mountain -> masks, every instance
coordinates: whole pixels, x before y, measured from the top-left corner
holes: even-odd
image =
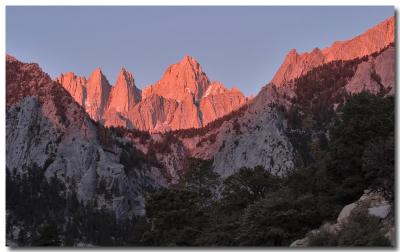
[[[117,78],[115,85],[111,87],[110,96],[108,100],[106,109],[103,114],[101,120],[104,125],[109,126],[119,126],[130,127],[131,125],[126,119],[128,114],[133,108],[137,104],[141,101],[141,90],[136,87],[134,81],[133,74],[129,72],[123,67],[120,72]]]
[[[125,218],[137,214],[143,214],[144,208],[143,188],[161,185],[164,179],[160,172],[160,168],[138,158],[141,152],[130,145],[121,144],[114,134],[92,120],[82,107],[56,82],[51,80],[49,76],[43,72],[37,64],[23,63],[7,55],[6,60],[7,110],[6,119],[7,169],[12,174],[25,174],[31,172],[37,168],[49,179],[54,177],[60,179],[65,186],[77,194],[78,199],[84,202],[93,200],[114,212],[118,218]],[[87,85],[98,87],[107,83],[100,71],[96,70],[92,75]],[[115,200],[111,202],[104,201],[104,193],[114,194]],[[105,192],[99,193],[99,187],[103,184],[108,188]],[[124,155],[128,155],[130,162],[124,161]],[[120,192],[117,196],[112,190]],[[79,78],[69,78],[75,81]]]
[[[229,89],[231,90],[225,88],[221,82],[213,81],[208,87],[204,95],[200,101],[199,109],[201,113],[201,117],[202,125],[206,125],[211,122],[233,111],[238,109],[248,101],[244,96],[241,91],[235,88]]]
[[[185,55],[181,61],[168,67],[161,80],[143,90],[143,96],[147,97],[152,94],[156,94],[163,97],[176,100],[182,100],[189,95],[194,101],[200,100],[210,84],[210,82],[207,76],[203,71],[199,63],[193,58]]]
[[[237,88],[228,89],[220,82],[210,81],[194,58],[186,56],[179,62],[170,66],[159,81],[143,90],[137,88],[132,74],[122,67],[114,86],[110,85],[100,69],[96,69],[88,79],[67,72],[54,81],[36,64],[21,62],[11,56],[6,55],[6,110],[7,236],[8,244],[25,245],[58,245],[87,246],[91,245],[206,246],[285,246],[308,243],[318,245],[367,245],[388,246],[387,236],[393,244],[394,216],[389,210],[394,201],[394,109],[396,50],[393,38],[394,20],[390,19],[349,41],[335,43],[329,48],[299,55],[295,50],[291,51],[276,75],[279,81],[268,84],[252,99],[245,98]],[[347,223],[318,226],[338,216]],[[358,198],[368,207],[354,207]],[[371,211],[380,215],[380,219],[370,219]],[[329,228],[328,237],[323,228]]]
[[[85,108],[90,117],[96,120],[101,119],[103,113],[106,108],[111,89],[109,82],[103,74],[100,68],[96,68],[90,76],[86,85],[86,95]]]
[[[86,99],[86,85],[87,81],[85,77],[77,76],[73,73],[71,72],[67,72],[69,73],[61,74],[56,80],[56,81],[62,84],[65,89],[66,89],[79,105],[84,106]]]
[[[371,48],[378,48],[365,56],[363,47],[359,47],[361,51],[355,55],[364,55],[354,59],[341,61],[333,61],[318,65],[282,85],[266,85],[247,105],[240,113],[233,113],[221,119],[220,123],[214,123],[215,127],[208,127],[195,133],[176,133],[192,155],[199,158],[214,160],[213,167],[221,176],[229,176],[244,166],[249,167],[261,166],[274,174],[283,175],[291,171],[302,158],[299,153],[303,152],[304,146],[298,146],[298,136],[298,132],[307,132],[307,134],[316,135],[320,132],[325,131],[329,120],[334,117],[336,109],[344,104],[348,96],[365,91],[377,94],[393,95],[395,91],[395,48],[390,39],[375,46],[376,37],[370,35],[371,40],[366,40],[362,35],[348,41],[355,41],[362,40]],[[393,30],[386,30],[389,35],[383,34],[383,27],[395,28],[392,25],[393,18],[391,18],[369,31],[365,34],[375,34],[379,32],[383,38],[392,38]],[[293,128],[293,118],[303,116],[301,128]],[[311,59],[310,55],[321,55],[321,51],[317,49],[303,55]],[[316,129],[316,124],[324,126]],[[286,65],[287,57],[281,68]],[[309,127],[311,132],[305,130]]]
[[[395,85],[396,51],[394,46],[390,46],[385,50],[383,50],[380,54],[375,57],[368,57],[368,60],[363,62],[358,66],[355,74],[346,87],[347,92],[354,94],[364,91],[369,91],[376,94],[380,92],[383,89],[387,90],[390,95],[395,95]]]
[[[200,127],[201,123],[198,116],[198,109],[193,102],[192,98],[188,96],[183,99],[185,100],[176,100],[163,97],[156,94],[152,94],[144,99],[130,111],[129,119],[134,127],[140,130],[146,130],[154,132],[160,132],[169,131],[173,129]]]
[[[315,48],[312,52],[299,54],[296,49],[292,49],[287,55],[284,61],[271,81],[275,85],[280,86],[289,81],[305,74],[312,69],[322,64],[328,63],[337,60],[349,60],[371,54],[384,48],[395,41],[395,20],[393,16],[360,35],[352,39],[345,41],[338,41],[334,43],[330,47],[322,49]]]
[[[111,86],[99,68],[94,71],[87,82],[85,77],[76,76],[71,72],[61,75],[56,79],[71,95],[80,105],[81,103],[91,118],[107,126],[121,126],[134,129],[153,131],[164,131],[193,128],[199,128],[243,106],[248,100],[241,91],[235,88],[231,89],[225,88],[222,83],[210,81],[198,62],[190,56],[185,56],[179,62],[168,67],[163,76],[158,82],[141,90],[135,86],[133,75],[124,68],[120,71],[115,85]]]
[[[112,87],[110,96],[107,107],[108,110],[114,110],[117,112],[121,112],[126,113],[131,110],[134,105],[141,101],[141,92],[135,85],[133,75],[124,68],[122,68],[117,78],[116,84]]]

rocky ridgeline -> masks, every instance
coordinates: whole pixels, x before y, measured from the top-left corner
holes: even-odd
[[[49,76],[42,71],[37,64],[28,64],[20,62],[8,55],[6,59],[7,87],[6,153],[7,167],[11,174],[23,174],[34,167],[43,169],[47,178],[56,177],[65,183],[67,189],[76,191],[79,199],[84,201],[95,200],[99,206],[103,206],[114,211],[117,217],[121,218],[144,213],[144,196],[145,188],[158,187],[162,182],[163,177],[159,168],[143,161],[139,162],[132,162],[124,156],[134,157],[139,155],[140,151],[121,142],[106,129],[99,124],[93,121],[77,102],[57,83],[51,80]],[[104,80],[98,70],[92,79]],[[113,194],[111,201],[104,198],[107,193]]]
[[[179,180],[178,174],[184,167],[187,157],[195,157],[203,159],[213,159],[213,169],[223,177],[229,176],[244,166],[249,167],[262,166],[273,174],[282,176],[295,167],[296,151],[288,135],[288,119],[283,111],[292,105],[295,99],[300,100],[297,83],[312,69],[318,77],[318,71],[323,71],[329,60],[362,57],[351,62],[352,69],[333,93],[344,96],[363,91],[394,93],[395,51],[391,29],[393,17],[352,40],[338,43],[342,49],[332,49],[330,54],[325,50],[313,50],[306,61],[298,60],[299,56],[293,51],[277,73],[282,72],[286,65],[291,65],[286,69],[294,69],[294,65],[288,62],[307,62],[307,67],[283,78],[283,82],[296,77],[285,85],[266,85],[253,100],[247,100],[238,89],[227,89],[220,83],[210,81],[199,65],[193,58],[186,56],[180,62],[169,67],[160,81],[141,91],[135,85],[133,75],[123,68],[120,73],[114,86],[110,85],[100,69],[96,69],[88,79],[69,73],[62,75],[54,82],[35,64],[22,63],[11,57],[6,58],[7,76],[7,170],[21,172],[33,165],[45,168],[47,176],[57,176],[66,180],[74,179],[79,196],[85,199],[94,197],[100,181],[105,181],[107,188],[118,187],[118,191],[125,192],[107,205],[122,216],[143,212],[143,189],[148,186],[166,186]],[[101,124],[146,131],[147,140],[140,136],[134,136],[127,131],[117,138]],[[137,162],[125,157],[143,155],[143,161]],[[344,55],[338,52],[352,48],[352,52]],[[365,47],[352,46],[356,43],[365,43]],[[377,35],[386,39],[377,41]],[[340,55],[336,58],[326,55]],[[320,64],[319,57],[324,60]]]
[[[339,41],[332,44],[332,46],[324,49],[315,48],[311,53],[307,52],[300,54],[294,48],[289,52],[284,61],[271,81],[275,85],[280,86],[300,76],[305,74],[312,69],[323,64],[338,60],[350,60],[356,58],[360,58],[378,51],[388,46],[389,44],[394,43],[395,37],[395,20],[393,16],[360,35],[352,39],[345,41]]]
[[[111,86],[101,70],[97,69],[93,72],[88,80],[84,77],[77,76],[70,72],[59,76],[57,80],[71,95],[77,102],[83,106],[92,119],[100,121],[107,126],[120,126],[156,132],[201,127],[237,109],[248,101],[238,89],[228,89],[218,82],[211,82],[203,71],[199,63],[193,58],[186,55],[181,61],[168,67],[160,81],[141,90],[136,87],[133,76],[126,69],[122,68],[115,84]]]

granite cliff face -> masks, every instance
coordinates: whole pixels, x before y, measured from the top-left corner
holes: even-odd
[[[123,67],[114,86],[110,86],[106,78],[98,68],[94,71],[88,81],[83,77],[76,76],[72,73],[62,74],[57,80],[71,95],[77,102],[83,106],[91,118],[102,123],[107,126],[120,126],[149,131],[164,131],[202,127],[215,120],[237,109],[248,101],[238,89],[226,89],[222,83],[210,81],[198,62],[190,56],[185,56],[181,61],[168,67],[160,81],[141,90],[135,86],[133,75]]]
[[[247,102],[247,98],[244,97],[241,91],[235,88],[229,89],[231,90],[225,88],[222,83],[218,82],[212,82],[206,91],[205,94],[200,101],[199,110],[200,108],[202,124],[205,125],[239,108]]]
[[[120,158],[126,151],[133,153],[134,147],[126,149],[123,144],[115,144],[119,140],[109,132],[93,121],[84,110],[58,83],[51,80],[49,76],[42,71],[37,64],[29,64],[23,63],[8,55],[6,59],[7,89],[6,151],[7,169],[13,174],[23,174],[34,167],[38,167],[44,171],[47,178],[56,177],[65,183],[66,187],[75,190],[80,200],[97,200],[99,204],[115,212],[117,218],[123,218],[138,214],[144,214],[144,188],[160,185],[164,179],[158,168],[142,162],[130,163],[125,162]],[[104,201],[104,195],[98,192],[100,184],[105,184],[110,194],[113,189],[123,193],[119,195],[114,195],[115,199],[111,202]],[[101,89],[93,90],[102,94],[101,83],[106,84],[105,80],[102,76],[100,71],[95,71],[89,84]]]
[[[184,146],[188,155],[204,159],[214,159],[214,169],[223,176],[228,176],[243,166],[253,167],[259,165],[278,175],[283,175],[294,167],[295,151],[287,135],[287,119],[277,107],[289,108],[293,105],[291,100],[299,95],[298,84],[295,79],[305,75],[310,71],[336,60],[348,61],[357,58],[364,58],[351,64],[354,70],[337,89],[331,91],[343,101],[344,95],[366,91],[377,93],[383,91],[388,94],[394,94],[394,82],[395,50],[392,44],[394,40],[394,18],[392,17],[359,36],[347,41],[334,43],[332,47],[320,50],[316,48],[310,53],[298,54],[295,49],[289,53],[273,80],[274,85],[266,85],[253,100],[246,99],[238,89],[226,89],[223,84],[209,80],[197,61],[193,57],[186,56],[179,62],[170,66],[159,81],[140,92],[134,85],[133,76],[127,76],[122,70],[116,85],[112,89],[109,100],[117,99],[117,101],[107,101],[108,107],[100,119],[106,126],[120,126],[158,133],[172,130],[198,128],[188,135],[179,133],[174,133]],[[332,102],[326,105],[335,109],[338,104]],[[114,94],[118,88],[118,95]]]
[[[127,119],[129,113],[135,105],[139,103],[141,99],[141,91],[135,85],[133,74],[129,72],[123,67],[120,72],[117,78],[115,85],[111,87],[110,97],[107,102],[107,106],[105,111],[102,115],[101,120],[104,125],[109,126],[117,126],[130,127],[131,125]]]
[[[141,98],[141,92],[135,85],[134,79],[132,73],[128,72],[125,68],[122,68],[119,74],[116,82],[114,86],[112,87],[107,107],[108,110],[113,110],[117,112],[127,113],[129,111],[133,108],[133,106],[140,102]]]
[[[104,111],[106,108],[107,102],[110,94],[111,88],[110,84],[106,78],[103,74],[100,68],[96,68],[93,72],[89,78],[86,87],[86,93],[87,95],[85,103],[85,108],[90,117],[96,120],[100,120]]]
[[[347,92],[352,94],[357,93],[364,91],[368,91],[376,94],[382,91],[387,91],[391,95],[395,95],[395,78],[396,56],[396,51],[394,46],[390,46],[376,57],[369,56],[367,60],[358,65],[357,69],[355,74],[345,87]]]
[[[67,72],[69,73],[61,74],[56,80],[56,81],[62,84],[65,89],[66,89],[79,105],[84,106],[86,99],[86,85],[87,81],[85,77],[77,76],[73,73],[71,72]]]
[[[306,99],[307,103],[321,99],[324,105],[322,111],[335,111],[339,104],[344,102],[346,96],[366,91],[377,94],[393,95],[395,91],[395,48],[391,42],[393,32],[390,28],[393,21],[392,18],[366,33],[368,34],[381,34],[384,40],[375,45],[371,44],[367,47],[371,50],[370,54],[364,55],[364,51],[358,54],[362,56],[357,59],[345,60],[341,63],[333,64],[325,63],[324,53],[317,48],[310,53],[299,55],[293,50],[284,62],[297,62],[296,65],[288,64],[288,74],[295,73],[296,77],[306,76],[313,69],[312,74],[304,80],[292,79],[282,85],[266,85],[255,98],[248,102],[245,109],[238,113],[233,113],[218,125],[214,123],[215,127],[200,131],[189,136],[181,135],[181,139],[191,154],[199,158],[214,160],[214,170],[224,177],[229,176],[243,166],[252,167],[260,165],[274,174],[283,175],[295,167],[296,150],[292,145],[289,135],[288,118],[279,108],[284,108],[288,110],[294,105],[292,101]],[[363,38],[359,36],[349,41],[357,41]],[[304,97],[309,93],[314,96],[308,99]],[[219,93],[220,88],[215,87],[215,93]],[[305,67],[296,69],[294,67],[300,65]],[[301,87],[306,83],[308,87]],[[323,92],[326,99],[322,99]],[[387,37],[384,31],[390,34]]]
[[[271,81],[275,85],[280,86],[306,73],[312,69],[322,64],[337,60],[349,60],[371,54],[380,50],[388,46],[389,44],[394,43],[395,37],[395,20],[393,16],[360,35],[350,40],[344,41],[339,41],[332,44],[332,46],[321,50],[316,48],[310,53],[305,53],[299,54],[294,48],[289,52],[284,61]]]
[[[193,102],[192,98],[188,96],[183,98],[185,100],[176,100],[163,97],[156,94],[152,94],[144,99],[129,112],[129,120],[135,128],[142,130],[146,130],[154,132],[165,132],[173,129],[192,128],[198,128],[201,124],[198,117],[198,109]]]
[[[163,97],[171,99],[180,100],[187,96],[192,97],[196,101],[201,99],[206,90],[210,84],[210,82],[207,76],[203,71],[199,63],[193,58],[189,56],[184,56],[181,61],[168,67],[163,76],[161,80],[154,84],[148,87],[143,90],[143,96],[146,97],[150,96],[152,94],[156,94]]]
[[[248,100],[238,89],[228,89],[218,82],[211,82],[194,59],[186,56],[180,62],[169,67],[160,81],[142,91],[137,88],[132,74],[122,68],[114,86],[110,85],[100,69],[96,69],[88,79],[70,73],[62,74],[55,83],[35,64],[25,64],[10,56],[6,56],[7,151],[7,167],[10,171],[22,173],[34,165],[45,169],[47,177],[57,176],[65,181],[74,180],[79,197],[84,200],[94,198],[103,203],[103,196],[95,193],[101,181],[106,181],[107,188],[117,187],[124,193],[106,206],[121,217],[143,214],[144,208],[143,191],[148,187],[166,186],[179,180],[179,174],[184,168],[188,157],[213,160],[213,169],[224,178],[230,176],[242,167],[260,166],[278,176],[284,176],[295,167],[296,151],[289,136],[288,118],[284,111],[292,106],[296,100],[316,101],[315,105],[325,98],[330,99],[326,106],[334,112],[337,107],[336,99],[344,101],[347,95],[364,91],[393,95],[395,91],[395,47],[389,42],[393,40],[393,17],[365,33],[347,42],[334,43],[343,47],[329,50],[316,50],[300,55],[292,50],[277,74],[283,73],[280,84],[266,85],[253,100]],[[109,126],[121,126],[131,129],[139,129],[147,132],[124,129],[106,129],[100,123]],[[307,92],[299,92],[299,85],[309,84]],[[305,81],[298,77],[306,77],[310,71],[314,71],[310,78]],[[356,43],[365,43],[365,47],[357,48]],[[340,57],[344,62],[329,62]],[[144,158],[132,160],[126,157],[138,157]],[[163,133],[169,130],[182,130]]]

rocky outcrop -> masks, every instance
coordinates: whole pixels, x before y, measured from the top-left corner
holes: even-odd
[[[167,98],[177,100],[181,100],[188,95],[193,97],[194,100],[200,100],[210,84],[210,82],[207,76],[203,71],[199,63],[193,58],[189,56],[185,56],[181,61],[168,67],[163,76],[161,80],[154,84],[148,87],[143,90],[143,96],[144,98],[154,94]]]
[[[390,95],[394,95],[395,89],[395,61],[396,57],[395,53],[395,48],[391,46],[375,57],[369,56],[367,61],[365,61],[358,65],[357,69],[355,74],[345,87],[347,92],[352,94],[357,93],[364,91],[368,91],[377,94],[382,90],[386,90]]]
[[[198,112],[197,108],[193,103],[191,97],[187,96],[184,100],[179,101],[172,99],[170,99],[154,94],[147,97],[134,107],[129,114],[129,119],[135,128],[142,130],[159,131],[163,132],[173,129],[200,127],[200,122],[198,118]]]
[[[143,193],[145,188],[160,185],[153,178],[162,179],[158,168],[142,162],[128,163],[121,160],[121,153],[132,150],[125,148],[123,144],[115,144],[118,139],[101,129],[91,120],[79,104],[57,83],[51,80],[47,74],[43,73],[37,64],[26,64],[18,61],[11,57],[7,57],[6,66],[7,77],[6,81],[7,89],[6,149],[7,169],[12,173],[23,173],[36,166],[44,170],[47,178],[57,176],[68,188],[76,191],[80,200],[97,200],[99,205],[115,212],[118,219],[144,213],[144,200]],[[114,190],[124,193],[114,196],[111,202],[104,201],[104,195],[98,192],[98,188],[104,182],[110,193]],[[92,81],[97,80],[98,74]]]
[[[323,53],[325,57],[327,62],[335,60],[348,60],[367,55],[380,50],[384,48],[395,41],[395,17],[393,16],[371,28],[364,33],[351,39],[351,40],[335,42],[331,47],[323,49]]]
[[[356,201],[343,207],[335,223],[325,223],[318,229],[310,231],[306,237],[295,241],[289,247],[306,247],[310,246],[310,237],[318,236],[320,233],[324,233],[324,236],[330,236],[334,237],[342,231],[350,220],[351,216],[357,212],[366,209],[366,213],[371,216],[381,219],[381,225],[380,230],[390,242],[393,247],[396,241],[395,229],[395,225],[393,217],[393,213],[391,214],[392,207],[380,193],[365,191],[365,193]]]
[[[295,80],[283,86],[268,85],[262,89],[256,97],[248,103],[248,108],[241,114],[228,119],[217,128],[211,129],[206,134],[202,131],[189,138],[183,138],[182,141],[193,155],[200,158],[214,159],[214,169],[221,175],[225,177],[230,175],[243,166],[252,167],[260,165],[274,174],[284,175],[294,167],[294,157],[296,152],[287,136],[286,117],[279,112],[279,106],[290,108],[293,98],[297,97],[296,88],[297,82]],[[376,52],[350,64],[354,67],[354,73],[345,78],[342,85],[332,89],[333,95],[342,96],[344,101],[345,90],[349,93],[358,93],[362,91],[367,91],[375,93],[382,92],[389,94],[394,94],[394,75],[395,50],[393,46],[389,46],[380,52]],[[321,51],[317,49],[311,53],[302,56],[300,61],[305,58],[309,58],[308,63],[312,59],[318,59],[317,55],[322,55]],[[220,94],[224,92],[221,87],[217,86],[205,93],[214,94]],[[333,103],[328,105],[335,109],[338,105]],[[294,58],[298,57],[293,53]],[[315,75],[318,76],[318,70]]]
[[[243,167],[253,168],[260,165],[273,174],[283,176],[294,167],[294,155],[292,146],[288,138],[285,133],[286,125],[285,119],[274,104],[283,99],[275,89],[271,86],[264,87],[265,91],[238,110],[226,116],[211,123],[204,128],[190,132],[177,133],[179,138],[188,150],[191,156],[203,159],[214,159],[213,166],[214,170],[224,178],[231,175]]]
[[[76,76],[72,73],[62,74],[57,80],[85,109],[91,118],[107,126],[120,126],[149,131],[162,131],[193,128],[199,128],[241,107],[247,100],[243,94],[237,88],[227,89],[219,82],[211,83],[198,62],[190,56],[185,56],[181,61],[168,67],[162,79],[153,85],[147,87],[142,91],[135,86],[133,75],[124,68],[122,68],[114,86],[110,86],[99,68],[94,71],[88,81],[83,77]]]
[[[249,104],[248,110],[240,117],[232,120],[232,128],[228,135],[224,136],[222,144],[214,156],[214,166],[216,171],[224,177],[231,175],[242,167],[249,167],[262,166],[274,175],[283,176],[294,167],[294,161],[293,150],[290,142],[285,133],[286,125],[286,121],[274,104],[278,103],[280,98],[278,93],[274,90],[272,86],[266,86],[267,91],[262,92],[263,96],[255,97],[253,101]]]
[[[337,60],[349,60],[371,54],[380,50],[388,46],[389,44],[394,43],[395,35],[395,20],[393,16],[360,35],[350,40],[344,41],[339,41],[332,44],[332,46],[321,50],[317,48],[310,53],[306,53],[300,54],[294,49],[289,52],[284,61],[271,81],[273,83],[278,86],[282,86],[283,84],[300,76],[306,73],[312,69],[322,64]]]
[[[110,96],[107,107],[108,110],[114,110],[115,112],[128,113],[133,107],[135,105],[140,102],[141,98],[141,92],[135,85],[134,79],[132,73],[128,72],[123,66],[118,76],[117,80],[114,86],[112,87]]]
[[[203,71],[199,63],[193,58],[189,56],[185,56],[181,61],[168,67],[162,79],[155,84],[148,87],[143,90],[143,101],[150,97],[145,103],[152,108],[146,108],[141,103],[139,111],[147,111],[145,117],[141,116],[143,113],[132,112],[131,117],[134,121],[133,125],[141,129],[156,131],[175,130],[179,129],[198,128],[206,125],[210,122],[215,120],[237,109],[246,102],[244,95],[237,89],[228,90],[219,82],[210,82],[207,76]],[[168,101],[168,106],[156,107],[159,102],[155,104],[148,101],[155,101],[155,96],[162,97]],[[162,110],[162,117],[154,116],[150,116],[149,111],[154,111],[158,116]],[[151,119],[151,123],[145,122],[147,118]],[[145,123],[136,124],[138,121],[141,121]],[[175,102],[175,106],[169,105]]]
[[[110,94],[111,88],[110,84],[106,78],[103,74],[100,68],[96,68],[92,73],[87,82],[86,87],[86,91],[87,95],[85,103],[85,107],[86,111],[92,119],[96,120],[96,121],[101,119],[102,115],[106,108],[107,102]]]
[[[284,60],[284,61],[278,70],[271,82],[278,86],[279,86],[306,73],[313,68],[326,62],[325,58],[320,49],[316,48],[310,53],[299,54],[296,49],[292,49],[287,55]]]
[[[235,88],[230,89],[226,89],[220,82],[213,82],[207,89],[205,94],[200,101],[199,109],[201,114],[201,119],[203,127],[204,126],[213,121],[241,107],[247,100],[241,91]]]
[[[107,107],[102,117],[102,123],[107,126],[121,126],[131,128],[133,127],[132,123],[129,121],[128,116],[129,112],[133,109],[133,107],[141,101],[141,90],[136,87],[134,81],[133,74],[129,72],[123,67],[120,72],[118,76],[117,80],[114,86],[112,86],[109,99],[107,103]]]
[[[86,99],[86,83],[87,81],[85,77],[78,76],[71,72],[67,72],[69,73],[62,74],[55,80],[60,83],[66,89],[79,105],[84,106]]]

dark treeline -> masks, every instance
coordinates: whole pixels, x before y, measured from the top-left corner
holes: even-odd
[[[34,166],[28,168],[28,172],[24,174],[11,174],[7,168],[6,187],[6,205],[7,221],[6,226],[8,245],[15,246],[77,246],[80,244],[90,244],[102,246],[116,246],[126,244],[136,244],[135,239],[139,239],[133,235],[138,233],[135,229],[141,225],[139,219],[125,220],[117,220],[114,214],[104,208],[100,208],[96,205],[96,201],[82,202],[78,200],[75,191],[66,189],[65,184],[56,178],[46,179],[42,168]]]
[[[30,167],[28,173],[18,175],[7,172],[7,239],[13,243],[22,246],[75,246],[86,244],[110,246],[288,246],[293,241],[306,235],[308,231],[317,228],[325,221],[336,219],[343,206],[358,199],[366,188],[383,192],[388,199],[394,201],[394,98],[361,93],[349,99],[334,118],[330,128],[328,137],[314,139],[307,142],[312,160],[308,165],[298,166],[285,177],[277,177],[267,172],[263,167],[245,168],[222,180],[212,169],[212,162],[196,159],[190,159],[188,170],[183,174],[179,184],[149,192],[146,201],[146,215],[128,220],[116,220],[113,214],[91,202],[83,203],[78,200],[76,194],[55,178],[46,179],[42,168]],[[366,214],[355,216],[338,238],[316,240],[313,245],[339,245],[354,246],[373,245],[377,246],[390,244],[378,229],[380,224]],[[362,233],[355,230],[359,225],[363,226]],[[127,162],[135,162],[131,158],[127,157]],[[357,245],[350,242],[357,241]]]
[[[151,227],[142,237],[142,245],[165,246],[287,246],[295,240],[304,237],[308,231],[317,228],[326,221],[335,221],[342,207],[359,199],[365,189],[371,189],[383,193],[389,201],[393,202],[394,182],[394,97],[385,97],[362,93],[349,99],[331,125],[328,138],[317,138],[307,143],[313,160],[308,165],[298,166],[285,177],[281,178],[269,174],[263,167],[243,168],[233,175],[223,180],[221,190],[215,190],[219,177],[211,170],[211,164],[200,160],[192,160],[190,172],[184,175],[181,184],[169,189],[161,189],[151,195],[146,204],[146,217]],[[312,245],[325,246],[390,246],[389,242],[379,230],[379,221],[363,212],[351,218],[338,237],[322,240],[316,240]],[[219,196],[213,195],[217,191]]]
[[[367,57],[350,61],[337,61],[318,67],[293,82],[296,95],[288,109],[282,109],[289,121],[287,133],[297,154],[296,168],[284,177],[277,177],[267,172],[267,167],[243,167],[236,173],[224,179],[220,178],[212,169],[212,161],[193,159],[188,159],[188,166],[180,176],[180,182],[168,188],[148,189],[146,201],[146,215],[133,217],[129,219],[117,220],[112,212],[93,201],[81,202],[76,195],[74,181],[61,182],[57,177],[45,178],[45,167],[26,167],[26,173],[14,174],[7,169],[6,188],[7,238],[9,245],[28,246],[80,246],[85,245],[108,246],[287,246],[295,240],[303,237],[311,230],[317,228],[326,221],[334,221],[342,208],[360,197],[365,189],[379,191],[393,204],[394,196],[394,97],[385,96],[386,89],[377,95],[362,93],[352,96],[345,93],[344,86],[361,61],[366,61]],[[96,122],[99,143],[108,151],[112,151],[115,144],[121,148],[120,162],[126,167],[146,168],[146,164],[158,165],[154,154],[169,152],[170,144],[179,144],[179,139],[205,133],[247,110],[246,106],[200,129],[191,129],[165,133],[163,144],[152,143],[149,133],[121,128],[107,128]],[[310,238],[312,246],[373,246],[390,245],[379,229],[382,223],[360,210],[336,237],[328,234]],[[149,153],[145,154],[135,148],[132,143],[117,141],[116,137],[138,138],[149,145]],[[116,193],[107,191],[100,183],[97,193],[104,194],[104,198],[110,200]],[[374,73],[371,77],[379,81],[381,77]],[[377,57],[380,52],[371,56]]]

